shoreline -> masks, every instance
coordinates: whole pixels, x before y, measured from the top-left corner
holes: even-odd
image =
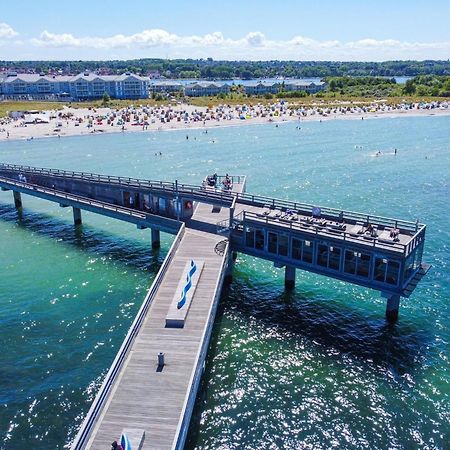
[[[161,131],[184,131],[205,130],[223,127],[235,127],[253,125],[269,124],[276,125],[292,122],[302,123],[307,122],[321,122],[339,120],[364,120],[406,117],[427,117],[450,116],[450,108],[418,109],[410,109],[383,111],[362,111],[349,113],[333,112],[326,114],[308,111],[307,115],[297,115],[287,114],[288,109],[282,110],[276,115],[270,117],[260,116],[242,119],[238,117],[215,119],[210,118],[187,122],[173,119],[164,123],[154,121],[145,125],[133,125],[127,122],[123,125],[124,131],[120,125],[111,126],[104,123],[99,123],[88,126],[85,122],[89,116],[93,118],[88,121],[95,121],[94,117],[106,117],[111,114],[118,114],[115,110],[108,108],[100,108],[94,111],[86,109],[85,110],[66,108],[62,111],[67,115],[72,115],[70,119],[58,117],[54,118],[55,111],[45,111],[42,115],[50,116],[49,123],[24,123],[23,119],[10,120],[8,124],[0,125],[0,142],[23,140],[27,141],[35,139],[54,138],[73,136],[87,136],[117,133],[141,133]],[[165,108],[175,114],[186,114],[186,109],[191,114],[199,114],[204,116],[209,113],[207,108],[192,107],[185,107]],[[132,110],[137,114],[145,114],[141,108]]]

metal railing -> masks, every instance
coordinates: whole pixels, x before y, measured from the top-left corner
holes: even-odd
[[[426,227],[420,223],[396,219],[327,207],[321,207],[301,202],[296,202],[264,196],[233,192],[206,187],[204,183],[200,186],[174,182],[147,180],[82,172],[77,172],[10,164],[0,163],[0,171],[6,170],[52,176],[119,185],[127,188],[146,189],[153,191],[161,191],[174,196],[194,196],[198,199],[212,202],[229,203],[235,198],[238,203],[252,206],[270,208],[285,211],[289,209],[303,215],[312,216],[314,209],[320,208],[320,217],[331,220],[355,224],[359,222],[398,229],[405,232],[416,234]],[[245,175],[230,175],[229,177],[238,182],[245,182]],[[220,175],[218,181],[224,176]]]
[[[301,221],[285,220],[268,216],[262,216],[252,212],[247,211],[243,211],[234,218],[231,227],[234,228],[240,225],[245,225],[246,222],[251,222],[254,226],[262,225],[274,227],[285,230],[295,231],[308,234],[312,234],[317,238],[322,237],[326,237],[339,240],[353,244],[360,244],[366,246],[381,248],[384,250],[392,250],[396,251],[400,250],[406,257],[409,245],[393,241],[391,242],[380,241],[378,237],[364,238],[364,235],[355,236],[351,233],[345,230],[337,230],[333,231],[325,226],[319,226],[313,223],[306,227],[304,222]],[[226,225],[218,222],[217,227],[224,227]]]
[[[174,240],[167,255],[142,304],[105,378],[100,389],[95,398],[71,446],[71,450],[83,450],[89,439],[96,422],[104,407],[110,393],[111,389],[119,374],[123,364],[134,341],[141,327],[152,301],[160,286],[166,272],[180,242],[183,237],[186,225],[182,224],[179,231]]]
[[[244,193],[234,193],[233,195],[237,197],[237,202],[242,204],[273,209],[278,209],[282,211],[291,210],[302,215],[313,216],[313,210],[320,207],[320,217],[328,220],[343,221],[350,223],[362,222],[366,224],[370,223],[376,225],[398,229],[413,233],[420,231],[425,225],[418,222],[414,222],[361,213],[352,211],[348,211],[339,209],[308,204],[300,202],[295,202],[263,196]]]
[[[112,211],[121,214],[143,220],[147,220],[157,218],[161,218],[172,221],[174,224],[179,222],[174,219],[168,218],[163,216],[152,214],[121,206],[115,205],[111,203],[103,202],[97,200],[89,199],[88,197],[71,194],[56,190],[45,188],[31,183],[13,180],[8,178],[0,177],[0,182],[9,186],[12,187],[14,186],[28,191],[32,195],[35,193],[40,193],[54,196],[57,201],[64,204],[64,200],[75,202],[83,205],[87,205],[104,210]]]
[[[151,191],[163,192],[172,196],[195,196],[211,202],[224,203],[230,203],[232,199],[231,193],[226,191],[212,190],[208,190],[203,186],[192,185],[183,183],[140,179],[136,178],[105,175],[84,172],[68,171],[58,169],[40,168],[29,166],[0,163],[0,171],[12,171],[15,173],[30,174],[57,177],[68,179],[101,183],[120,186],[129,189],[147,189]]]

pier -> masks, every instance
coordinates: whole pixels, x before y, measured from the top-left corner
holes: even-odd
[[[72,208],[74,226],[82,226],[82,211],[86,210],[129,222],[143,230],[150,228],[149,247],[159,248],[160,231],[175,235],[174,241],[72,445],[72,449],[104,449],[124,432],[133,440],[133,448],[183,449],[206,355],[223,283],[231,279],[234,255],[243,253],[270,261],[285,272],[285,289],[294,289],[296,270],[305,270],[379,291],[386,300],[386,318],[391,321],[397,321],[401,297],[409,297],[430,266],[422,262],[426,224],[277,199],[246,193],[246,176],[217,177],[212,185],[208,180],[196,185],[174,182],[156,181],[6,164],[0,164],[0,188],[13,193],[12,199],[17,209],[27,207],[21,194],[28,194]]]

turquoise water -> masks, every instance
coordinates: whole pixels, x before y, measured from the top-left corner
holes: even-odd
[[[200,130],[181,131],[79,137],[1,143],[0,161],[157,179],[172,179],[196,183],[212,171],[248,174],[248,191],[267,195],[424,222],[428,224],[424,260],[434,266],[410,299],[402,299],[399,322],[393,327],[384,321],[385,304],[378,293],[299,271],[294,293],[283,292],[283,273],[265,262],[244,256],[238,257],[233,284],[224,290],[206,368],[186,448],[218,449],[335,448],[445,448],[450,439],[449,334],[450,158],[450,116],[313,123],[302,124],[260,125],[212,130],[205,134]],[[23,212],[19,215],[12,206],[11,192],[0,192],[0,337],[4,350],[0,355],[0,448],[23,449],[38,444],[47,448],[62,449],[74,436],[170,244],[172,237],[163,235],[162,252],[151,252],[149,231],[84,212],[82,229],[74,230],[70,209],[23,195]]]

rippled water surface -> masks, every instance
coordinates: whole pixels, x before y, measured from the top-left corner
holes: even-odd
[[[434,266],[410,299],[402,299],[399,322],[392,327],[384,321],[385,303],[376,292],[299,271],[294,293],[284,293],[282,271],[263,261],[244,256],[238,257],[233,282],[223,293],[206,368],[186,447],[192,449],[450,448],[449,358],[450,134],[450,116],[314,123],[269,125],[217,129],[204,134],[199,130],[182,131],[64,138],[1,143],[0,161],[157,179],[169,179],[197,183],[211,171],[247,174],[249,192],[425,222],[428,226],[424,260]],[[138,231],[131,225],[83,212],[83,227],[74,229],[70,209],[23,195],[24,210],[19,214],[12,206],[11,192],[0,192],[0,343],[0,449],[63,448],[74,436],[170,244],[171,236],[164,236],[160,253],[151,252],[149,230]]]

